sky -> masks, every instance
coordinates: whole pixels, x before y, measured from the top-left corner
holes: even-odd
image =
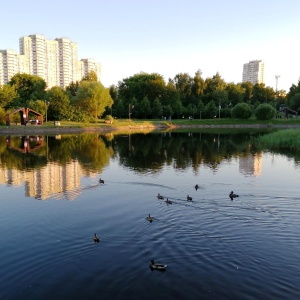
[[[0,49],[12,49],[19,52],[19,38],[33,34],[42,34],[48,39],[66,37],[78,44],[79,59],[92,58],[101,64],[102,68],[100,81],[107,87],[141,72],[157,73],[163,76],[166,82],[180,73],[188,73],[192,78],[197,70],[201,70],[203,79],[214,76],[218,72],[225,81],[237,83],[242,81],[243,64],[253,60],[263,60],[265,64],[265,84],[276,89],[276,75],[280,76],[277,82],[277,89],[289,91],[292,84],[297,84],[300,77],[300,0],[294,0],[216,0],[212,1],[194,0],[99,0],[73,1],[9,0],[0,4]]]

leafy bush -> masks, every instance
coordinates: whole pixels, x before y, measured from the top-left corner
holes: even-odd
[[[242,119],[249,119],[252,115],[253,112],[252,111],[251,107],[246,103],[239,103],[233,107],[231,111],[231,115],[233,118]]]
[[[110,115],[106,115],[105,117],[105,121],[108,123],[112,124],[114,120],[114,118]]]
[[[264,103],[265,104],[260,104],[255,110],[255,115],[258,120],[269,120],[275,117],[276,113],[276,109],[272,106],[268,104]]]

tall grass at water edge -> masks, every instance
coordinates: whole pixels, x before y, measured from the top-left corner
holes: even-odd
[[[284,129],[286,130],[281,130],[272,132],[268,134],[260,136],[258,139],[259,144],[270,149],[281,149],[300,150],[300,129]]]

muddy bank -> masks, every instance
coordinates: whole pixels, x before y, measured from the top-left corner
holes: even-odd
[[[103,133],[124,131],[143,132],[150,132],[155,130],[178,129],[182,128],[186,129],[190,128],[195,129],[224,128],[238,129],[245,128],[254,128],[261,129],[268,128],[281,129],[296,128],[300,128],[300,125],[283,125],[261,124],[246,124],[206,125],[190,125],[160,124],[158,125],[141,125],[121,126],[115,127],[111,126],[95,127],[74,127],[60,126],[54,127],[32,126],[21,126],[0,127],[0,135],[32,135],[55,134],[65,134],[88,133],[99,133],[103,132]]]

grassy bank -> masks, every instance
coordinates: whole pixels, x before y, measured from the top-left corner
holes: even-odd
[[[90,132],[106,132],[123,131],[144,130],[148,131],[160,129],[164,129],[168,130],[189,128],[193,129],[210,128],[249,128],[277,128],[300,127],[300,119],[277,119],[265,121],[232,119],[220,119],[216,118],[214,119],[197,119],[191,120],[187,119],[171,120],[149,120],[115,119],[112,124],[104,122],[106,120],[100,120],[96,123],[82,123],[67,121],[61,121],[59,126],[55,126],[53,121],[50,121],[41,125],[29,125],[25,126],[12,124],[11,126],[0,126],[0,134],[40,134],[53,133],[57,134],[61,133]]]
[[[287,149],[300,151],[300,130],[298,129],[285,129],[287,130],[283,130],[275,131],[270,133],[259,137],[258,140],[261,146],[271,149]]]

